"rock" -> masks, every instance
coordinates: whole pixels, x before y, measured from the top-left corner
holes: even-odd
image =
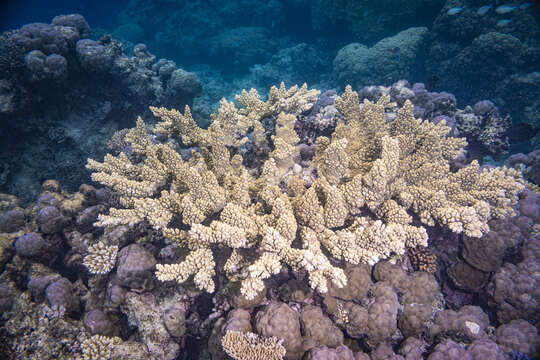
[[[117,307],[121,305],[125,299],[126,291],[123,287],[115,284],[110,287],[107,291],[107,297],[106,306],[111,307]]]
[[[22,256],[33,257],[41,255],[48,248],[46,241],[42,238],[40,234],[32,232],[19,237],[15,242],[15,248],[18,255]]]
[[[153,255],[138,244],[132,244],[122,249],[121,249],[118,255],[117,273],[117,277],[119,284],[126,287],[147,290],[153,288],[154,282],[154,275],[153,271],[156,263],[156,261]]]
[[[82,39],[77,42],[76,47],[76,51],[77,57],[82,67],[89,72],[105,72],[110,71],[113,65],[115,54],[108,48],[96,41],[88,39]]]
[[[117,332],[112,322],[106,314],[102,311],[98,309],[93,309],[88,312],[85,317],[84,322],[85,326],[92,335],[97,334],[105,336],[114,336]]]
[[[46,297],[51,307],[63,307],[67,313],[75,312],[79,310],[79,298],[74,294],[73,287],[70,281],[64,278],[60,278],[60,279],[49,285],[46,289]]]
[[[266,296],[267,291],[266,287],[261,291],[251,300],[247,300],[240,290],[240,282],[236,282],[230,287],[228,292],[227,297],[231,305],[232,306],[237,309],[249,309],[259,304]]]
[[[90,37],[90,28],[87,22],[83,16],[78,14],[70,14],[68,15],[60,15],[53,18],[52,23],[54,25],[58,25],[76,28],[81,37]]]
[[[0,232],[4,232],[8,233],[17,231],[23,228],[25,224],[26,217],[23,211],[15,209],[6,212],[0,219]]]
[[[65,224],[66,220],[61,213],[56,207],[52,206],[46,206],[38,211],[37,218],[37,222],[39,225],[41,232],[45,234],[52,234],[58,232],[62,229]]]
[[[95,205],[84,209],[77,219],[77,227],[80,232],[90,232],[93,228],[93,223],[96,222],[99,214],[105,212],[105,207],[102,205]]]
[[[286,359],[291,360],[300,358],[304,352],[302,344],[302,337],[300,331],[300,323],[298,313],[286,304],[281,302],[272,302],[259,311],[255,318],[255,326],[258,334],[267,337],[275,336],[284,340],[282,345],[286,348]]]
[[[0,284],[0,312],[7,312],[10,310],[15,298],[15,295],[12,290],[8,284]]]
[[[171,336],[178,338],[182,336],[186,333],[186,323],[185,312],[179,309],[172,308],[166,311],[163,316],[163,321],[167,330]]]
[[[32,295],[33,301],[43,301],[45,297],[45,289],[52,283],[60,279],[62,277],[58,274],[51,274],[49,275],[32,277],[28,284],[28,289]]]
[[[301,316],[302,326],[304,337],[304,349],[310,349],[315,347],[324,346],[335,348],[343,344],[343,332],[323,313],[321,308],[316,306],[309,305],[305,307]]]
[[[353,353],[346,345],[342,345],[335,349],[326,347],[327,346],[321,346],[313,348],[308,352],[306,353],[305,358],[307,360],[354,360],[355,358]]]
[[[196,97],[201,95],[202,91],[202,83],[194,73],[188,72],[182,69],[177,69],[172,72],[170,79],[167,84],[168,88],[177,92],[180,94],[185,94]]]

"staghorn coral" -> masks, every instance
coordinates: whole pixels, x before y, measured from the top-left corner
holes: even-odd
[[[285,348],[281,345],[282,341],[274,337],[265,338],[253,333],[249,332],[244,333],[239,331],[227,331],[221,341],[224,349],[228,355],[237,360],[281,360],[285,354]]]
[[[373,264],[393,253],[404,254],[406,247],[427,246],[426,228],[413,221],[413,214],[425,226],[441,225],[457,233],[479,238],[489,230],[488,220],[511,214],[523,185],[519,172],[513,169],[497,168],[481,171],[476,162],[453,173],[448,162],[461,154],[465,139],[446,137],[451,129],[442,122],[435,124],[414,117],[412,104],[408,101],[398,110],[396,119],[388,123],[385,111],[395,105],[384,95],[375,104],[366,100],[360,105],[357,94],[349,87],[334,101],[341,118],[330,138],[321,137],[316,140],[316,151],[310,166],[315,167],[319,176],[311,185],[293,174],[299,167],[299,138],[293,129],[297,116],[309,110],[320,93],[305,86],[287,89],[283,84],[279,88],[272,87],[267,101],[263,101],[255,90],[245,91],[236,97],[239,107],[223,99],[208,129],[197,127],[188,106],[183,113],[162,108],[150,108],[162,121],[150,130],[139,117],[136,127],[128,131],[125,138],[136,157],[121,153],[117,156],[107,155],[102,163],[89,159],[87,168],[93,170],[92,179],[110,187],[121,195],[119,208],[111,208],[108,215],[101,214],[96,225],[107,226],[122,224],[130,225],[145,221],[190,252],[179,264],[158,264],[156,274],[159,280],[185,282],[192,276],[197,287],[214,292],[215,252],[222,248],[233,249],[223,269],[230,279],[241,281],[241,292],[249,301],[264,289],[263,280],[279,272],[284,263],[296,271],[307,270],[311,287],[323,293],[327,292],[329,280],[338,287],[345,286],[347,279],[342,269],[333,265],[325,250],[334,258],[353,264],[366,263]],[[192,146],[191,156],[185,161],[171,142],[160,143],[150,136],[152,132],[159,133],[161,138],[178,138],[186,146]],[[249,161],[240,154],[247,144],[254,150],[259,162]]]

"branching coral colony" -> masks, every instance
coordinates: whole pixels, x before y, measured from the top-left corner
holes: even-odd
[[[187,106],[184,113],[163,108],[150,108],[161,120],[152,131],[169,140],[163,143],[153,140],[141,118],[126,136],[132,154],[107,155],[102,163],[89,159],[87,167],[94,171],[92,179],[121,193],[121,207],[99,217],[98,226],[109,226],[147,221],[166,236],[189,249],[187,257],[178,264],[157,265],[158,280],[185,282],[191,275],[198,288],[214,292],[215,264],[213,254],[219,247],[233,249],[223,269],[230,279],[241,281],[241,291],[248,300],[264,288],[263,280],[280,271],[282,264],[308,272],[310,285],[319,292],[326,292],[329,279],[341,288],[347,280],[342,269],[333,265],[326,254],[343,262],[354,264],[362,262],[373,264],[392,253],[403,254],[406,247],[427,246],[426,226],[441,225],[455,232],[478,238],[488,231],[488,220],[511,215],[523,183],[517,170],[497,168],[481,171],[476,161],[456,172],[451,171],[448,161],[459,155],[466,143],[464,139],[447,137],[449,129],[444,123],[434,124],[414,117],[412,104],[408,101],[398,110],[396,119],[388,123],[385,111],[397,107],[384,95],[375,104],[366,100],[360,105],[357,94],[349,86],[336,101],[336,107],[343,116],[331,138],[317,138],[316,151],[310,165],[318,175],[314,181],[306,181],[298,162],[299,138],[293,129],[297,116],[310,109],[320,91],[295,86],[287,90],[282,83],[280,88],[272,87],[267,101],[262,101],[256,90],[244,91],[236,97],[239,108],[223,99],[209,129],[198,128]],[[189,160],[184,161],[171,140],[175,138],[193,149]],[[240,155],[248,147],[257,154],[259,162],[249,162]]]

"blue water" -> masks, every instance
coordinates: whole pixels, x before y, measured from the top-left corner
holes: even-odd
[[[112,29],[116,21],[115,14],[127,5],[130,0],[117,0],[109,2],[105,2],[88,0],[73,1],[65,0],[50,0],[45,1],[37,0],[26,0],[22,1],[12,0],[4,0],[0,2],[0,32],[17,28],[27,23],[38,22],[49,23],[53,17],[62,14],[78,13],[84,15],[87,20],[91,23],[93,27],[101,27],[107,29]]]
[[[60,55],[68,61],[67,73],[58,76],[48,68],[29,72],[23,58],[30,50],[38,49],[48,56],[64,50],[47,48],[41,41],[56,41],[46,37],[14,57],[8,56],[14,49],[8,45],[4,64],[9,64],[3,89],[8,89],[0,104],[8,127],[3,133],[13,133],[2,146],[4,169],[10,168],[10,185],[4,182],[4,189],[35,196],[41,180],[57,175],[74,190],[87,174],[74,175],[68,168],[74,163],[82,167],[85,154],[103,148],[88,144],[81,146],[81,128],[72,129],[72,118],[87,119],[77,123],[92,129],[92,119],[110,120],[113,127],[132,126],[135,118],[152,104],[180,108],[189,103],[200,126],[208,126],[210,113],[216,110],[222,96],[232,101],[242,89],[256,88],[264,98],[270,86],[285,82],[287,86],[306,82],[310,87],[340,92],[348,83],[356,90],[373,85],[389,86],[404,78],[412,88],[414,83],[424,83],[427,91],[452,93],[457,102],[451,109],[442,104],[426,104],[428,113],[453,116],[454,111],[483,100],[489,100],[495,105],[501,118],[510,117],[505,128],[497,132],[503,143],[473,152],[479,160],[488,155],[500,163],[513,152],[529,152],[539,144],[540,114],[540,33],[538,5],[522,1],[515,7],[497,9],[492,2],[475,0],[415,2],[399,7],[395,1],[347,0],[340,2],[318,0],[272,1],[247,0],[225,1],[122,0],[109,2],[48,0],[1,1],[0,10],[0,31],[14,30],[33,22],[49,24],[56,15],[77,13],[83,15],[92,30],[87,36],[94,40],[104,39],[109,58],[81,66],[81,60],[73,56],[76,44],[67,45],[71,49]],[[11,153],[19,151],[19,144],[11,142],[10,138],[24,136],[21,132],[49,134],[44,140],[32,139],[36,143],[24,152],[50,147],[51,143],[67,147],[61,158],[44,158],[40,149],[29,159],[42,158],[36,163],[45,164],[38,172],[44,177],[31,186],[27,172],[16,175],[21,164],[12,162]],[[179,93],[166,75],[161,75],[161,91],[146,80],[157,71],[151,67],[161,58],[174,62],[174,67],[194,73],[203,90],[192,88],[185,96]],[[140,70],[126,73],[124,68],[91,68],[103,61],[112,63],[124,56],[132,56],[135,45],[143,43],[147,60],[131,62]],[[136,99],[134,106],[122,107],[121,96],[131,92],[126,99]],[[91,144],[102,143],[109,134],[103,133],[101,138],[83,139]],[[489,127],[494,118],[477,119],[480,127]],[[70,142],[75,142],[80,151],[75,154]],[[478,142],[476,138],[469,138],[471,148]],[[58,164],[67,171],[54,171]],[[26,160],[30,167],[37,161]]]
[[[464,353],[470,340],[462,337],[481,323],[484,332],[516,317],[538,326],[538,294],[522,283],[532,283],[538,237],[531,229],[540,222],[540,152],[540,5],[538,1],[444,0],[125,0],[108,1],[0,0],[0,245],[0,360],[22,357],[3,357],[8,348],[48,359],[81,349],[58,346],[59,354],[40,356],[61,334],[33,323],[17,328],[27,309],[5,315],[1,312],[24,299],[31,315],[43,310],[52,325],[66,314],[77,328],[85,326],[101,333],[148,343],[157,338],[152,351],[178,352],[176,359],[210,358],[205,352],[215,319],[226,317],[235,296],[221,270],[215,278],[219,296],[155,280],[155,263],[179,263],[186,253],[161,235],[164,219],[167,227],[185,230],[195,229],[184,217],[192,205],[204,207],[204,227],[236,207],[245,206],[239,224],[250,214],[258,214],[257,229],[263,219],[282,225],[274,205],[262,199],[273,192],[259,192],[263,182],[255,181],[231,209],[213,198],[200,204],[193,196],[214,196],[214,189],[190,183],[195,179],[214,179],[216,188],[229,186],[235,182],[218,171],[231,168],[212,163],[213,156],[240,155],[247,174],[258,177],[272,153],[280,127],[288,142],[298,134],[299,142],[282,146],[292,154],[278,183],[284,193],[293,175],[306,186],[295,183],[290,211],[297,212],[298,199],[311,194],[306,202],[319,202],[326,216],[348,214],[336,227],[316,226],[335,233],[355,227],[350,237],[366,241],[355,232],[396,216],[400,223],[410,216],[414,227],[432,220],[429,211],[457,218],[449,207],[434,209],[448,190],[458,210],[468,213],[461,222],[475,220],[474,235],[484,235],[487,201],[502,206],[519,186],[504,189],[500,183],[481,182],[487,192],[477,191],[476,177],[465,171],[460,188],[440,186],[428,199],[420,190],[430,182],[414,174],[401,183],[392,177],[383,191],[392,193],[407,181],[420,183],[411,193],[403,191],[381,201],[372,192],[374,179],[383,178],[391,161],[380,162],[381,173],[364,178],[366,205],[358,209],[339,195],[336,215],[327,209],[339,189],[368,168],[366,160],[378,154],[380,144],[397,149],[389,139],[374,141],[347,173],[330,162],[346,157],[340,145],[319,153],[322,137],[332,137],[339,122],[356,120],[341,113],[337,98],[349,84],[363,103],[388,95],[392,103],[380,117],[382,127],[397,118],[398,108],[411,101],[415,118],[448,125],[448,136],[465,138],[468,144],[456,158],[443,165],[456,172],[476,161],[485,168],[503,165],[519,170],[532,190],[519,193],[518,217],[506,222],[490,222],[493,248],[457,232],[459,221],[426,226],[430,248],[396,257],[398,266],[387,275],[400,277],[376,291],[363,286],[385,275],[366,266],[356,276],[366,297],[352,300],[349,308],[364,314],[391,283],[395,290],[384,304],[384,316],[375,316],[395,352],[402,344],[392,329],[414,327],[421,317],[401,315],[415,307],[402,304],[407,298],[431,298],[421,292],[442,291],[446,304],[437,297],[420,304],[423,317],[443,308],[458,310],[465,305],[479,305],[482,321],[468,322],[430,339],[427,321],[421,335],[425,357],[448,336]],[[149,107],[189,110],[198,126],[208,128],[223,98],[240,107],[235,95],[253,88],[266,101],[270,88],[283,82],[287,88],[297,85],[320,90],[303,113],[282,117],[287,124],[279,124],[277,113],[260,118],[266,142],[253,127],[222,136],[216,152],[212,141],[189,143],[189,137],[169,137],[151,127],[158,121]],[[281,287],[289,278],[307,282],[306,271],[282,271],[268,281],[267,302],[305,295],[305,303],[289,301],[292,308],[308,310],[308,303],[321,308],[325,318],[313,325],[319,335],[321,326],[350,337],[346,343],[356,350],[373,351],[368,336],[344,324],[346,312],[326,319],[331,303],[322,306],[324,294],[311,294],[296,283]],[[149,142],[168,145],[198,167],[185,180],[176,174],[135,170],[147,160],[150,168],[169,153],[156,146],[151,158],[125,135],[140,116],[146,122]],[[117,194],[103,189],[109,180],[94,184],[86,165],[89,158],[113,164],[88,168],[132,181],[117,186],[127,199],[140,191],[131,185],[151,175],[159,178],[152,201],[119,201]],[[146,337],[134,322],[147,318],[183,329],[178,312],[189,316],[187,337],[169,328]],[[103,229],[96,222],[108,223],[107,212],[116,206],[140,223],[128,230],[122,227]],[[83,261],[99,240],[107,246],[105,257],[106,274],[97,275]],[[538,358],[538,349],[525,353],[526,344],[509,344],[505,355],[514,359]],[[226,244],[205,244],[220,268],[231,253]],[[257,234],[240,253],[250,261],[258,257],[263,234]],[[406,276],[425,287],[411,297],[401,287]],[[429,135],[416,142],[414,149],[422,154],[437,141]],[[303,192],[322,176],[324,170],[341,175],[322,180],[314,192]],[[160,211],[159,229],[146,222],[152,210]],[[253,324],[264,303],[247,305]],[[287,221],[313,226],[304,215],[295,213]],[[417,274],[422,269],[435,272],[429,283]],[[157,206],[159,194],[179,197]],[[521,341],[535,332],[521,325]],[[49,293],[49,283],[62,276],[64,280]],[[469,186],[473,187],[470,197],[455,195]],[[68,314],[54,300],[63,306],[77,300]],[[128,291],[132,304],[119,306]],[[126,260],[116,262],[115,245]],[[332,265],[344,265],[343,259],[329,259]],[[294,330],[286,318],[276,322]],[[332,249],[325,248],[321,255],[331,258]],[[494,280],[503,272],[504,287]],[[289,211],[282,198],[274,203]],[[290,242],[299,251],[301,238]],[[489,335],[502,346],[505,339]],[[129,207],[144,204],[141,212]],[[427,211],[414,204],[425,202]],[[476,310],[465,316],[473,321]],[[115,163],[106,154],[120,157]],[[354,150],[357,143],[346,137]],[[80,185],[91,183],[99,190]],[[17,195],[17,201],[3,193]]]

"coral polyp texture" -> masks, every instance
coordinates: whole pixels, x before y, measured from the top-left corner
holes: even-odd
[[[111,271],[115,264],[118,252],[118,246],[108,246],[101,241],[89,247],[88,252],[84,259],[83,263],[92,274],[105,274]]]
[[[224,248],[229,249],[222,271],[232,280],[241,281],[241,292],[248,299],[254,298],[264,287],[263,280],[281,271],[284,264],[296,271],[308,271],[310,287],[323,293],[327,291],[330,281],[340,288],[348,282],[343,269],[335,265],[336,260],[352,264],[366,263],[373,264],[393,253],[403,254],[408,247],[427,246],[427,227],[437,224],[454,232],[477,238],[489,231],[488,220],[510,216],[524,186],[519,171],[506,168],[481,169],[476,161],[457,171],[451,170],[450,161],[460,155],[466,140],[448,136],[450,129],[443,121],[436,124],[415,118],[413,105],[406,100],[394,119],[388,122],[387,111],[395,111],[397,106],[386,94],[376,102],[360,101],[349,85],[334,103],[341,116],[331,136],[317,138],[315,152],[311,161],[300,161],[300,145],[294,126],[298,116],[312,108],[320,92],[303,86],[287,89],[283,84],[278,88],[273,86],[265,102],[254,89],[236,96],[236,104],[223,99],[208,129],[200,128],[192,118],[189,107],[183,112],[161,108],[150,108],[161,120],[151,129],[139,118],[136,126],[125,135],[131,151],[117,156],[107,155],[102,163],[89,159],[87,168],[93,170],[92,179],[111,188],[121,194],[120,207],[110,209],[109,215],[101,214],[97,223],[101,226],[147,222],[165,236],[189,250],[187,255],[179,264],[157,264],[156,278],[163,281],[175,280],[182,283],[191,278],[200,289],[213,292],[216,269],[215,255]],[[188,157],[182,147],[191,149]]]
[[[234,359],[239,360],[281,360],[286,353],[285,349],[281,344],[282,340],[280,340],[275,337],[266,338],[250,332],[245,333],[238,331],[227,331],[222,339],[222,345],[227,354]]]
[[[83,355],[81,359],[87,360],[91,360],[108,359],[112,357],[114,346],[122,342],[120,338],[116,337],[107,337],[99,335],[93,335],[92,337],[88,338],[82,342],[81,346]]]

